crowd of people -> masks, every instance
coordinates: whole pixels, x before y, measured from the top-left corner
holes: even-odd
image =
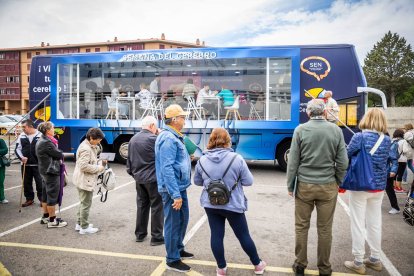
[[[330,257],[332,242],[332,227],[339,187],[346,175],[349,161],[364,147],[372,156],[374,190],[349,190],[349,197],[353,260],[344,262],[345,267],[360,274],[365,274],[368,267],[380,272],[383,268],[380,255],[382,226],[381,207],[385,189],[390,201],[391,207],[390,214],[398,214],[400,210],[395,193],[403,191],[414,197],[414,181],[409,192],[402,189],[401,184],[407,169],[413,170],[413,149],[411,145],[414,132],[412,124],[408,124],[394,132],[391,139],[387,131],[387,121],[383,112],[376,108],[370,109],[359,122],[360,132],[355,134],[347,147],[341,129],[332,122],[336,116],[336,103],[331,101],[332,94],[327,93],[325,100],[313,99],[307,105],[308,122],[298,126],[294,132],[291,145],[287,170],[287,193],[295,198],[295,258],[292,268],[296,275],[303,275],[308,264],[307,253],[308,234],[312,212],[315,207],[317,214],[318,241],[317,264],[320,275],[332,275]],[[150,246],[166,245],[166,268],[187,273],[191,268],[182,259],[194,258],[194,254],[185,250],[184,239],[189,221],[189,206],[187,190],[191,184],[191,162],[194,157],[188,152],[182,131],[188,111],[184,111],[180,105],[172,104],[165,109],[164,117],[165,127],[159,130],[156,117],[148,116],[142,120],[142,130],[132,137],[129,144],[126,171],[136,182],[136,203],[137,207],[135,232],[136,242],[144,242],[148,235],[149,217],[151,213]],[[206,150],[198,161],[194,173],[193,184],[203,187],[199,201],[207,216],[211,234],[210,241],[211,249],[217,264],[216,272],[219,276],[227,274],[227,264],[224,252],[225,221],[229,222],[231,228],[254,267],[254,274],[263,274],[267,264],[260,258],[255,244],[249,232],[246,216],[247,200],[242,187],[253,185],[253,176],[244,159],[231,149],[231,137],[225,128],[215,128],[211,133]],[[33,179],[36,184],[36,195],[41,204],[42,216],[40,222],[50,228],[59,228],[67,226],[67,222],[56,216],[56,207],[61,201],[62,182],[61,178],[63,155],[54,136],[54,125],[50,122],[42,122],[36,130],[31,119],[22,121],[23,132],[17,140],[16,155],[21,161],[25,202],[20,205],[26,208],[34,203]],[[99,231],[89,220],[93,191],[97,183],[99,175],[105,171],[107,161],[98,159],[104,134],[99,128],[91,128],[77,150],[73,181],[78,191],[80,203],[75,228],[81,234],[93,234]],[[5,169],[4,158],[0,160],[0,203],[7,204],[4,194],[4,181]],[[0,138],[0,157],[7,155],[7,145]],[[365,232],[370,250],[369,258],[365,258]],[[185,93],[194,93],[190,84]],[[203,88],[209,94],[208,86]]]

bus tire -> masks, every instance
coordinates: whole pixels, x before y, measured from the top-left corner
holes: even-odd
[[[289,152],[290,148],[291,141],[285,141],[278,145],[276,153],[276,159],[280,168],[284,171],[286,171],[287,167],[287,156]]]
[[[115,146],[115,157],[116,161],[122,164],[126,164],[127,162],[128,146],[129,142],[129,138],[124,138],[118,141],[117,142]]]

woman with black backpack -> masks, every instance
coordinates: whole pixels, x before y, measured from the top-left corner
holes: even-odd
[[[263,274],[267,264],[259,258],[255,244],[251,237],[249,232],[246,218],[244,213],[247,209],[247,199],[244,194],[242,186],[251,186],[253,183],[253,177],[247,166],[245,160],[239,155],[233,152],[229,133],[223,128],[215,128],[212,132],[208,143],[207,150],[197,163],[195,170],[194,181],[195,185],[204,187],[202,192],[200,201],[206,212],[211,230],[211,248],[217,263],[217,275],[226,275],[227,268],[224,253],[224,247],[223,242],[225,230],[225,221],[228,221],[243,249],[249,257],[254,267],[254,274]]]

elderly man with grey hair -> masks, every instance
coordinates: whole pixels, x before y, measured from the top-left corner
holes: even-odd
[[[316,205],[317,216],[318,250],[317,264],[320,275],[331,275],[332,271],[330,261],[330,255],[332,239],[332,226],[338,191],[338,186],[342,181],[345,175],[348,163],[346,148],[342,131],[337,125],[330,123],[325,119],[326,114],[324,100],[316,99],[309,101],[306,111],[310,119],[307,123],[300,125],[295,129],[288,158],[287,175],[288,194],[295,197],[295,253],[296,259],[292,267],[296,275],[304,275],[304,271],[308,263],[307,252],[308,233],[312,211]]]
[[[157,181],[155,167],[155,143],[158,133],[157,120],[151,116],[147,116],[142,121],[142,130],[131,138],[128,149],[127,168],[127,172],[136,180],[137,202],[137,209],[135,233],[137,242],[143,242],[148,233],[147,230],[149,218],[149,213],[151,208],[151,238],[150,245],[154,246],[164,244],[163,229],[163,222],[164,220],[162,199],[158,191]]]
[[[333,92],[331,91],[325,91],[324,97],[326,104],[325,103],[326,113],[326,119],[330,122],[335,124],[338,119],[339,111],[340,111],[339,107],[335,99],[332,98]]]

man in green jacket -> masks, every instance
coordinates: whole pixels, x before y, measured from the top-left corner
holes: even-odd
[[[308,103],[306,111],[310,119],[308,122],[297,127],[294,132],[288,159],[287,174],[287,183],[289,195],[295,196],[295,251],[296,259],[292,267],[296,275],[304,275],[304,271],[308,263],[307,256],[307,242],[311,216],[313,210],[316,205],[317,212],[318,244],[318,259],[317,264],[320,275],[331,275],[332,271],[330,261],[330,255],[332,239],[332,226],[338,191],[338,186],[342,181],[345,175],[348,164],[348,159],[342,130],[336,125],[328,122],[325,118],[326,114],[324,101],[315,98]]]

